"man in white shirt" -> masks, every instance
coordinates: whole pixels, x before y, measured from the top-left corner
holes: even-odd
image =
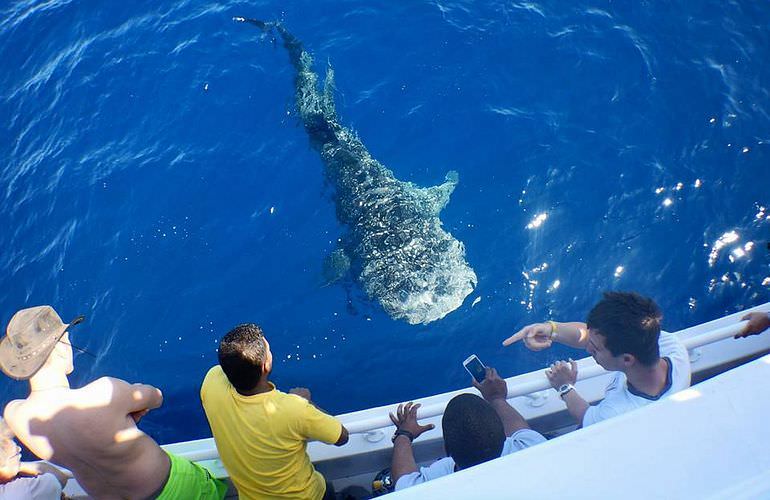
[[[521,339],[529,349],[537,351],[550,347],[554,341],[576,348],[585,348],[600,366],[615,373],[606,390],[604,400],[592,407],[578,394],[573,385],[577,378],[577,365],[573,360],[555,362],[546,373],[551,384],[566,404],[569,412],[579,424],[586,426],[646,405],[690,386],[691,369],[687,351],[674,334],[660,331],[662,315],[655,302],[636,293],[620,292],[606,292],[604,297],[590,312],[586,323],[559,323],[552,321],[527,326],[503,342],[507,346]]]
[[[408,403],[398,407],[397,415],[389,414],[397,429],[393,437],[394,449],[391,470],[391,478],[397,491],[521,450],[547,440],[531,429],[522,416],[506,401],[507,391],[506,383],[493,368],[487,368],[485,380],[480,384],[474,380],[473,384],[481,393],[484,399],[472,394],[460,394],[448,402],[442,420],[443,438],[447,457],[439,460],[427,467],[417,467],[412,450],[412,441],[424,432],[435,428],[432,424],[423,426],[418,423],[416,415],[419,404]]]

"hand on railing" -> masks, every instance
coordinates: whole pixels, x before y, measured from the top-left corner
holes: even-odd
[[[529,349],[533,351],[541,351],[552,346],[554,334],[554,326],[551,321],[546,323],[537,323],[526,326],[510,337],[503,341],[503,346],[508,346],[520,340],[524,340],[524,345]]]
[[[558,361],[550,365],[550,367],[545,370],[545,374],[553,388],[558,389],[561,385],[570,384],[574,385],[576,383],[578,371],[576,362],[570,359],[569,361]]]
[[[415,439],[424,432],[434,429],[435,424],[420,425],[417,419],[417,411],[421,404],[417,403],[409,402],[405,404],[399,404],[396,415],[389,413],[389,417],[398,430],[396,431],[405,431],[410,438],[410,442]]]
[[[740,333],[736,334],[734,338],[744,338],[752,335],[756,335],[770,328],[770,314],[763,312],[752,312],[742,317],[741,320],[748,320],[748,322]]]

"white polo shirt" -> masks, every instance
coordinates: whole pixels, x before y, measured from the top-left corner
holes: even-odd
[[[669,368],[667,385],[659,395],[652,397],[641,393],[628,386],[625,374],[621,372],[616,372],[606,390],[605,397],[599,404],[589,407],[583,418],[583,427],[593,424],[598,422],[647,405],[662,398],[687,388],[690,386],[691,368],[688,352],[675,334],[661,331],[659,338],[660,357],[668,359]]]
[[[453,473],[455,469],[455,461],[450,457],[446,457],[435,462],[427,467],[420,467],[419,472],[413,472],[400,477],[397,482],[395,487],[396,491],[419,484]],[[510,437],[506,438],[501,456],[504,456],[529,447],[546,441],[546,438],[537,432],[530,429],[522,429],[512,434]]]
[[[56,500],[60,499],[62,491],[61,485],[56,477],[50,473],[46,473],[39,476],[33,477],[23,477],[17,478],[7,483],[0,485],[0,498],[7,500]]]

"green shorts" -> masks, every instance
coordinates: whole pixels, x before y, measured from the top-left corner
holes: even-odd
[[[188,460],[167,452],[170,459],[171,465],[169,476],[163,489],[157,497],[158,500],[187,499],[222,500],[228,490],[226,483],[213,477],[208,470]]]

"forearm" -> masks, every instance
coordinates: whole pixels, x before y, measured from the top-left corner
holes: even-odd
[[[412,448],[412,444],[408,437],[403,435],[396,436],[394,444],[391,471],[391,478],[394,485],[396,484],[399,478],[409,473],[418,472],[418,467],[415,460]]]
[[[502,398],[492,400],[490,403],[502,421],[503,423],[506,437],[510,437],[514,433],[519,430],[529,428],[529,426],[524,418],[520,415],[518,411],[514,408],[503,398]]]
[[[334,444],[336,446],[342,446],[346,444],[349,440],[349,433],[347,429],[342,424],[340,435],[338,439]]]
[[[588,341],[588,333],[587,324],[580,322],[554,322],[557,328],[552,339],[555,341],[575,348],[584,349]]]
[[[65,487],[68,481],[69,477],[65,472],[52,465],[50,470],[46,471],[54,475],[62,487],[63,488]]]
[[[566,403],[568,411],[577,422],[581,426],[585,415],[590,405],[579,395],[575,389],[571,390],[562,397],[563,401]]]
[[[163,396],[161,390],[151,385],[137,383],[139,384],[132,384],[132,397],[135,405],[136,411],[145,409],[150,410],[159,408],[163,402]]]

